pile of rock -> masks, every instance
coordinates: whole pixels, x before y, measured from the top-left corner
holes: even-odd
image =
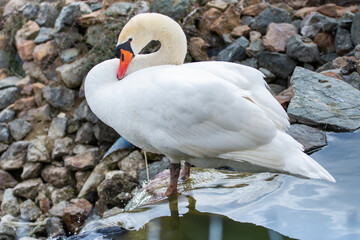
[[[11,239],[24,235],[40,237],[56,236],[77,233],[88,216],[94,213],[108,215],[118,212],[132,196],[141,181],[145,179],[143,156],[139,150],[134,149],[111,155],[109,159],[99,162],[107,148],[118,138],[118,134],[101,122],[91,111],[84,97],[83,80],[88,70],[98,62],[113,57],[117,35],[130,17],[137,13],[153,11],[164,13],[179,21],[188,36],[189,52],[186,61],[203,61],[212,60],[237,62],[257,68],[263,72],[274,95],[288,111],[292,121],[300,123],[291,126],[290,133],[300,141],[307,143],[306,150],[311,151],[326,144],[323,132],[301,124],[306,124],[328,130],[354,130],[360,127],[360,14],[358,5],[339,6],[332,3],[320,6],[316,5],[318,1],[289,0],[284,3],[275,1],[201,0],[197,1],[177,0],[140,1],[92,0],[86,2],[73,0],[50,1],[10,0],[1,6],[2,14],[0,41],[0,197],[1,208],[0,238]],[[149,155],[151,176],[168,166],[166,161],[155,161],[162,157]],[[301,137],[311,135],[311,139]]]

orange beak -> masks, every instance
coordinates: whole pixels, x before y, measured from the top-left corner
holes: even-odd
[[[132,59],[134,55],[129,51],[122,49],[121,48],[120,60],[120,64],[118,70],[117,77],[119,80],[122,79]]]

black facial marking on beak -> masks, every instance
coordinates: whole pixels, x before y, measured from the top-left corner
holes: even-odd
[[[127,42],[117,45],[115,51],[115,56],[116,58],[120,58],[121,56],[121,49],[126,50],[133,54],[134,55],[135,55],[132,49],[130,44],[132,40],[132,38],[130,38]]]

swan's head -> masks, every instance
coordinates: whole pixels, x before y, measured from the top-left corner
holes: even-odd
[[[156,40],[160,41],[163,47],[163,43],[170,43],[167,45],[174,45],[175,48],[180,49],[185,53],[177,54],[180,60],[174,59],[174,57],[169,59],[169,64],[181,64],[185,58],[186,52],[186,37],[179,24],[177,23],[169,17],[158,13],[142,13],[144,14],[139,14],[130,19],[128,23],[123,28],[118,38],[118,41],[115,52],[115,56],[120,59],[120,65],[118,71],[118,79],[121,79],[124,75],[132,59],[152,40]],[[161,62],[159,58],[154,60]],[[179,44],[175,44],[175,42],[180,42]],[[175,61],[174,63],[170,61]]]

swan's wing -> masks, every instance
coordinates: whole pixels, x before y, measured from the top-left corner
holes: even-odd
[[[148,141],[152,147],[169,156],[174,157],[187,155],[195,157],[214,157],[229,152],[251,149],[255,149],[260,146],[271,142],[275,135],[277,130],[273,121],[269,119],[268,114],[252,100],[249,91],[240,88],[232,83],[202,69],[187,68],[185,64],[181,67],[167,66],[143,69],[130,75],[121,83],[126,91],[119,93],[130,105],[114,108],[114,116],[119,111],[126,111],[125,115],[132,119],[127,125],[128,131],[125,135],[119,131],[129,141],[141,147],[142,141]],[[117,129],[115,122],[113,127]],[[137,143],[138,139],[143,139]]]

